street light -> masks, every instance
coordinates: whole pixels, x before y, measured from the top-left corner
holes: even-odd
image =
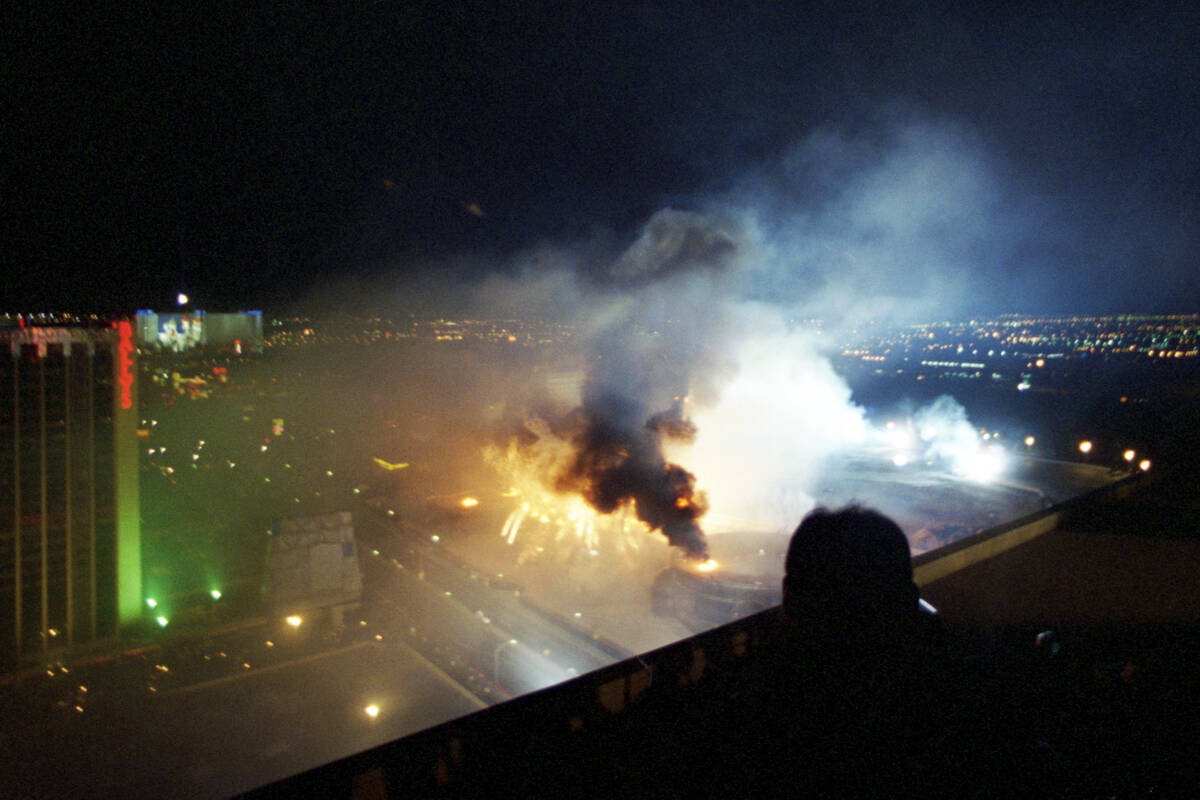
[[[1086,454],[1090,453],[1093,448],[1093,443],[1089,440],[1084,440],[1079,443],[1078,448],[1081,453]]]
[[[500,686],[498,678],[500,663],[500,656],[502,651],[506,646],[519,644],[517,639],[512,639],[503,642],[494,649],[493,660],[494,669],[493,670],[493,683]]]
[[[1135,451],[1131,449],[1126,449],[1123,454],[1123,457],[1126,462],[1132,463],[1136,455]]]

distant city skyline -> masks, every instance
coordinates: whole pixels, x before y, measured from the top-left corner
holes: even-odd
[[[936,3],[910,5],[753,3],[705,10],[683,3],[485,7],[378,3],[345,11],[316,6],[272,10],[92,10],[83,15],[33,10],[5,31],[8,220],[0,311],[93,310],[106,313],[165,307],[181,291],[206,310],[398,305],[413,300],[472,306],[494,281],[531,281],[552,263],[588,281],[623,253],[662,208],[735,219],[768,267],[746,291],[791,306],[843,276],[855,295],[946,308],[948,317],[998,313],[1195,311],[1200,297],[1200,10],[1153,1],[1117,9]]]

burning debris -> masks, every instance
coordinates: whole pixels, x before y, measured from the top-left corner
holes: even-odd
[[[668,414],[656,414],[641,428],[616,425],[607,417],[588,411],[586,428],[571,438],[575,455],[567,470],[554,480],[557,490],[578,492],[598,511],[608,514],[631,502],[639,519],[652,530],[661,530],[671,544],[683,548],[691,558],[708,559],[705,537],[697,521],[707,509],[705,494],[695,490],[695,476],[680,466],[667,462],[662,454],[660,437],[676,434],[694,435],[694,426],[677,417],[673,421]]]
[[[523,521],[533,516],[549,523],[549,513],[532,508],[562,505],[547,495],[582,497],[592,511],[608,516],[630,509],[649,531],[661,531],[672,545],[683,548],[691,559],[708,559],[707,544],[698,520],[707,509],[706,496],[695,488],[695,477],[684,468],[666,461],[661,450],[662,437],[691,430],[689,424],[677,419],[670,425],[658,424],[669,416],[657,415],[643,427],[618,426],[610,419],[578,408],[564,420],[569,429],[555,433],[545,421],[534,417],[526,421],[525,429],[536,438],[523,446],[514,440],[503,455],[495,448],[489,451],[489,460],[510,478],[526,501],[508,518],[503,534],[512,543]],[[595,522],[577,508],[564,512],[558,540],[564,528],[572,529],[583,544],[593,550],[599,546]],[[623,513],[619,530],[627,529]]]

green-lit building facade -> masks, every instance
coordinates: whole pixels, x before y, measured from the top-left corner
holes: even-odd
[[[0,668],[11,668],[74,646],[115,637],[123,624],[139,617],[141,588],[137,434],[138,411],[134,337],[129,321],[119,321],[108,327],[54,326],[0,329]]]

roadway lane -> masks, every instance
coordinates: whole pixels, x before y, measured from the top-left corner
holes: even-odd
[[[1,796],[70,797],[225,797],[478,710],[484,705],[399,639],[352,643],[259,670],[249,670],[155,694],[141,692],[111,693],[106,703],[64,720],[47,718],[22,725],[11,719],[3,740],[6,768],[0,782]],[[369,703],[378,705],[379,715],[372,719],[364,710]]]
[[[360,514],[359,533],[370,542],[364,562],[365,591],[373,606],[385,613],[374,616],[377,623],[402,631],[415,628],[419,641],[441,642],[452,648],[509,695],[538,689],[626,658],[633,654],[601,643],[526,602],[512,583],[496,585],[479,571],[463,565],[442,548],[431,544],[430,534],[386,519],[363,519]]]

